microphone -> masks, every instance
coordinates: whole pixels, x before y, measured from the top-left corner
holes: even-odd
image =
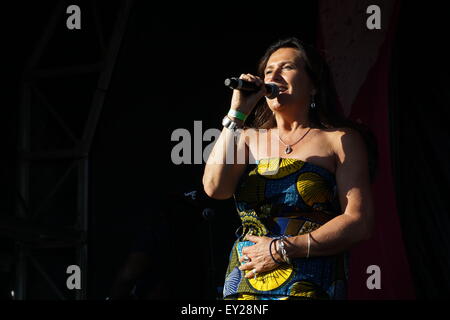
[[[237,90],[253,92],[259,91],[261,87],[251,82],[241,79],[233,77],[234,78],[227,78],[224,83],[225,85],[226,86],[232,89],[237,89]],[[264,85],[267,91],[266,96],[270,99],[272,99],[278,96],[279,92],[279,90],[278,86],[272,83],[265,83]]]
[[[206,208],[202,211],[202,215],[205,220],[210,220],[214,218],[215,214],[215,210],[211,208],[208,207]]]

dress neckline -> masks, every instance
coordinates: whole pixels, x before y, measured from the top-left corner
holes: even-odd
[[[322,166],[315,164],[311,162],[296,158],[288,157],[270,157],[266,158],[263,158],[256,160],[256,164],[260,164],[258,163],[263,160],[276,159],[280,159],[293,160],[305,163],[320,169],[326,171],[326,172],[334,177],[335,177],[335,173],[332,172],[328,169]]]

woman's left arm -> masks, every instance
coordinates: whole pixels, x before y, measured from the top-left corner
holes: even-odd
[[[361,241],[369,239],[372,235],[374,224],[374,212],[368,165],[368,157],[366,145],[360,134],[352,129],[346,129],[335,135],[332,142],[337,160],[335,175],[339,200],[343,212],[311,233],[310,256],[323,256],[336,254],[344,251]],[[288,239],[292,244],[287,252],[291,257],[306,257],[307,250],[308,235],[301,235]]]
[[[367,150],[364,141],[359,133],[352,129],[344,129],[334,136],[332,144],[336,154],[337,162],[335,174],[339,199],[343,212],[317,229],[311,232],[310,251],[310,256],[326,256],[340,253],[347,250],[357,243],[370,238],[373,230],[374,222],[374,212],[369,175]],[[252,263],[241,266],[242,270],[255,268],[260,272],[267,271],[276,267],[276,264],[272,262],[267,249],[271,239],[266,237],[259,237],[248,235],[246,239],[256,243],[256,245],[244,248],[243,253],[253,258]],[[292,258],[299,257],[306,257],[308,249],[308,234],[288,238],[285,242],[287,255]]]

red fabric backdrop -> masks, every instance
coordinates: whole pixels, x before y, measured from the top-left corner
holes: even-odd
[[[414,299],[415,297],[411,276],[402,238],[402,233],[397,212],[391,164],[389,133],[389,79],[390,55],[400,8],[398,0],[392,8],[389,18],[391,22],[387,23],[377,52],[367,52],[375,56],[365,76],[353,98],[346,97],[339,100],[352,101],[344,109],[351,119],[358,119],[370,127],[376,137],[378,145],[378,168],[376,177],[372,185],[376,217],[376,225],[374,235],[371,239],[358,245],[351,250],[350,260],[349,299]],[[329,55],[334,56],[333,47],[327,45],[326,39],[333,39],[334,34],[339,33],[340,24],[335,24],[333,30],[327,27],[327,22],[321,17],[319,27],[318,46]],[[376,265],[380,267],[381,273],[381,289],[368,289],[366,283],[369,276],[366,272],[369,265]],[[324,11],[330,13],[345,14],[342,5],[346,2],[330,1],[321,1],[319,13]],[[335,71],[334,75],[335,79],[343,75],[336,74],[337,70],[352,70],[346,68],[353,68],[352,59],[343,60],[336,57],[330,61],[330,68]],[[344,54],[351,55],[353,47],[349,46],[347,50],[336,53],[337,56]],[[333,68],[333,62],[342,64],[339,68]],[[373,1],[374,3],[379,2],[383,13],[383,1]],[[366,17],[369,16],[364,12],[358,12]],[[355,8],[348,7],[349,12]],[[350,27],[342,25],[344,29]],[[361,52],[360,48],[354,52]]]

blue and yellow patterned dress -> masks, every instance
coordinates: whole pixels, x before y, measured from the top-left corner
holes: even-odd
[[[223,294],[224,299],[346,299],[348,253],[330,256],[291,259],[291,264],[284,264],[271,271],[259,274],[256,278],[246,279],[243,271],[239,270],[242,248],[254,243],[242,240],[246,234],[273,237],[283,235],[292,236],[305,234],[314,230],[341,213],[337,193],[335,176],[326,169],[308,162],[291,158],[271,158],[258,161],[256,165],[251,165],[241,180],[235,194],[236,205],[242,224],[237,233],[238,238],[234,244],[230,256],[229,264],[226,273]]]

